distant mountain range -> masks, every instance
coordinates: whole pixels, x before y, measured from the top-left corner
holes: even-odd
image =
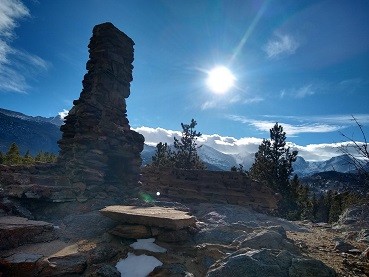
[[[28,150],[34,155],[41,151],[47,152],[58,153],[59,149],[57,142],[61,137],[60,126],[63,122],[60,116],[47,118],[38,116],[36,117],[28,116],[21,113],[10,111],[11,110],[0,109],[0,151],[4,153],[8,150],[11,143],[15,142],[23,155]]]
[[[354,192],[359,194],[366,193],[368,190],[367,181],[363,178],[364,176],[352,173],[345,173],[334,171],[326,171],[324,172],[314,173],[314,174],[300,178],[301,183],[302,183],[310,188],[310,192],[314,193],[318,196],[330,190],[340,193],[348,191]]]
[[[11,143],[16,142],[23,154],[28,150],[33,154],[43,151],[58,153],[59,150],[57,142],[61,137],[61,132],[59,129],[63,122],[62,118],[58,116],[48,118],[39,116],[35,117],[4,109],[0,109],[0,151],[4,153],[7,151]],[[210,170],[229,170],[233,166],[243,165],[244,169],[248,170],[251,166],[254,160],[254,153],[225,154],[207,145],[204,145],[198,149],[198,154]],[[350,164],[351,157],[345,155],[341,155],[330,159],[326,161],[310,162],[299,156],[294,164],[294,172],[300,176],[308,176],[320,172],[335,171],[345,173],[355,170]],[[143,165],[151,163],[151,159],[155,152],[155,146],[145,145],[144,149],[141,155],[143,160]]]
[[[64,122],[60,115],[58,115],[54,117],[45,117],[37,116],[35,117],[26,115],[22,113],[4,109],[0,108],[0,114],[6,115],[7,116],[24,120],[34,122],[39,122],[44,123],[42,122],[50,123],[59,127],[64,123]]]
[[[301,177],[308,176],[318,173],[336,171],[336,172],[347,173],[353,172],[355,169],[352,165],[352,159],[347,155],[340,155],[325,161],[310,162],[305,160],[303,157],[299,156],[294,164],[294,173]],[[238,166],[242,163],[244,170],[249,170],[254,160],[254,154],[247,154],[243,156],[239,154],[235,155],[230,155],[220,152],[213,148],[206,145],[204,145],[197,150],[200,157],[205,163],[210,170],[229,170],[233,166]],[[145,145],[144,151],[142,153],[143,163],[147,164],[151,163],[151,157],[154,155],[156,147]],[[369,168],[369,161],[366,166]]]

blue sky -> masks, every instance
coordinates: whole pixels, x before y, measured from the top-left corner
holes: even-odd
[[[361,137],[350,118],[353,114],[365,126],[369,126],[369,2],[364,0],[346,1],[287,1],[251,1],[139,0],[124,1],[116,0],[60,0],[46,1],[26,0],[22,1],[2,0],[0,4],[0,107],[17,111],[30,115],[52,116],[71,108],[73,100],[78,98],[82,88],[82,80],[88,55],[87,47],[94,25],[110,21],[135,41],[135,57],[131,95],[128,99],[128,116],[132,127],[147,131],[145,135],[149,136],[155,133],[165,135],[167,130],[180,130],[180,122],[188,122],[194,117],[198,123],[198,130],[207,135],[218,134],[222,145],[230,137],[238,142],[250,138],[269,138],[268,129],[277,121],[285,127],[289,141],[301,147],[334,144],[343,141],[340,131],[359,140]],[[207,72],[217,65],[227,66],[233,73],[236,79],[234,87],[224,95],[214,94],[206,85]]]

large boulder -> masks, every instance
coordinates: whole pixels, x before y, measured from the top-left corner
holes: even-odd
[[[242,249],[218,261],[212,266],[210,268],[206,276],[211,277],[229,276],[236,277],[242,277],[246,276],[251,277],[267,276],[280,277],[287,277],[308,276],[313,277],[317,276],[326,277],[335,276],[334,270],[328,267],[320,261],[310,258],[296,256],[285,250],[278,251],[267,249],[256,250]]]
[[[292,242],[288,240],[285,232],[283,228],[278,231],[272,229],[268,229],[257,232],[254,232],[248,235],[243,239],[238,237],[237,241],[240,243],[240,247],[243,248],[250,247],[248,248],[257,249],[266,248],[268,249],[287,250],[294,253],[299,253],[299,249]]]
[[[336,228],[342,228],[354,230],[365,228],[369,229],[369,204],[363,204],[361,205],[357,205],[347,208],[340,216],[338,221],[336,225]]]

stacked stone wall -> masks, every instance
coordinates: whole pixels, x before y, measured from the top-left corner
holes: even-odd
[[[253,209],[263,211],[270,211],[276,209],[279,198],[271,189],[257,182],[252,180],[243,174],[235,172],[192,170],[169,169],[146,167],[142,171],[141,181],[142,183],[142,193],[151,195],[154,199],[169,199],[181,202],[208,202],[233,204],[252,207]],[[160,196],[155,195],[160,191]]]

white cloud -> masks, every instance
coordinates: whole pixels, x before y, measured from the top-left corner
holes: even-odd
[[[17,49],[11,46],[12,40],[16,38],[15,29],[18,25],[18,21],[24,18],[30,17],[29,9],[20,1],[16,0],[1,0],[0,3],[0,90],[12,92],[25,93],[29,87],[27,82],[27,78],[36,74],[43,70],[47,70],[49,64],[39,56],[26,52],[27,51]]]
[[[324,133],[337,131],[342,129],[346,127],[341,125],[321,123],[309,123],[293,125],[287,123],[279,122],[280,125],[282,125],[284,130],[289,136],[293,136],[302,133]],[[228,118],[234,121],[236,121],[256,127],[257,130],[267,132],[273,127],[276,121],[272,120],[262,120],[250,119],[243,116],[233,115],[229,115]]]
[[[237,104],[253,104],[258,103],[264,101],[264,100],[265,99],[258,96],[240,95],[242,94],[239,92],[229,92],[228,94],[219,96],[215,96],[209,100],[209,99],[204,102],[201,106],[201,110],[205,110],[217,108],[224,108],[230,105]]]
[[[141,134],[144,135],[145,139],[145,144],[153,146],[155,146],[160,142],[171,144],[173,143],[173,138],[174,136],[178,137],[182,134],[181,133],[180,131],[167,130],[159,127],[158,128],[154,128],[142,126],[143,127],[133,128],[132,129]]]
[[[30,16],[29,10],[27,8],[21,1],[15,0],[3,0],[1,1],[0,2],[0,30],[1,36],[9,38],[12,38],[14,35],[13,31],[16,26],[17,28],[17,25],[16,20],[22,18],[26,16]]]
[[[264,98],[258,97],[249,97],[251,98],[244,99],[243,102],[244,104],[248,104],[257,103],[264,101]]]
[[[201,105],[201,110],[204,110],[216,108],[218,105],[218,101],[213,100],[209,100],[205,102]]]
[[[311,95],[315,94],[315,92],[312,88],[312,84],[308,84],[310,85],[306,85],[296,90],[295,97],[298,98],[303,98],[307,96],[311,96]]]
[[[290,35],[275,34],[274,38],[269,40],[266,45],[265,45],[263,50],[265,51],[268,57],[269,58],[273,59],[274,58],[278,58],[282,56],[294,54],[298,47],[299,47],[299,43]]]
[[[354,125],[353,115],[360,124],[369,124],[369,114],[339,114],[337,115],[326,115],[322,116],[318,115],[300,116],[296,116],[274,115],[263,115],[264,118],[273,118],[273,120],[277,118],[280,120],[281,119],[297,121],[304,122],[321,122],[327,124],[346,125],[344,126],[350,125]],[[247,118],[242,116],[232,115],[228,117],[237,121],[242,122],[242,118],[244,120],[243,124],[248,122]]]
[[[65,109],[62,110],[64,111],[59,112],[58,115],[63,119],[68,115],[69,111]]]
[[[302,133],[323,133],[332,132],[340,130],[344,128],[344,126],[332,125],[316,123],[307,124],[299,125],[293,125],[286,123],[278,123],[283,126],[284,131],[288,134],[292,136],[295,135]],[[254,121],[249,123],[254,126],[258,129],[258,130],[267,132],[274,126],[275,122],[265,121]]]
[[[341,151],[342,147],[348,150],[348,153],[359,158],[357,151],[355,149],[353,142],[346,141],[346,142],[333,143],[327,144],[328,143],[316,144],[309,144],[305,146],[302,146],[290,143],[289,145],[294,149],[298,150],[300,156],[304,157],[305,160],[312,161],[322,161],[327,160],[335,156],[341,155],[344,153]],[[356,142],[360,145],[362,142]]]
[[[257,152],[258,148],[262,141],[262,138],[248,137],[236,138],[227,136],[223,136],[216,134],[209,135],[204,133],[198,140],[198,145],[206,145],[226,154],[239,154],[243,156],[246,156]],[[289,142],[288,145],[294,150],[298,150],[300,156],[309,161],[323,161],[342,154],[340,147],[352,144],[351,142],[330,143],[330,144],[325,143],[321,144],[309,144],[305,146]],[[154,147],[158,142],[166,142],[172,145],[174,136],[179,137],[181,133],[178,131],[169,130],[162,128],[141,127],[133,129],[142,134],[145,138],[145,143]],[[355,152],[352,148],[351,151],[354,155]]]
[[[325,92],[327,88],[322,84],[316,84],[310,83],[297,88],[283,89],[280,92],[280,96],[281,98],[289,96],[289,97],[300,98],[304,98],[308,96],[311,96],[319,92]]]

